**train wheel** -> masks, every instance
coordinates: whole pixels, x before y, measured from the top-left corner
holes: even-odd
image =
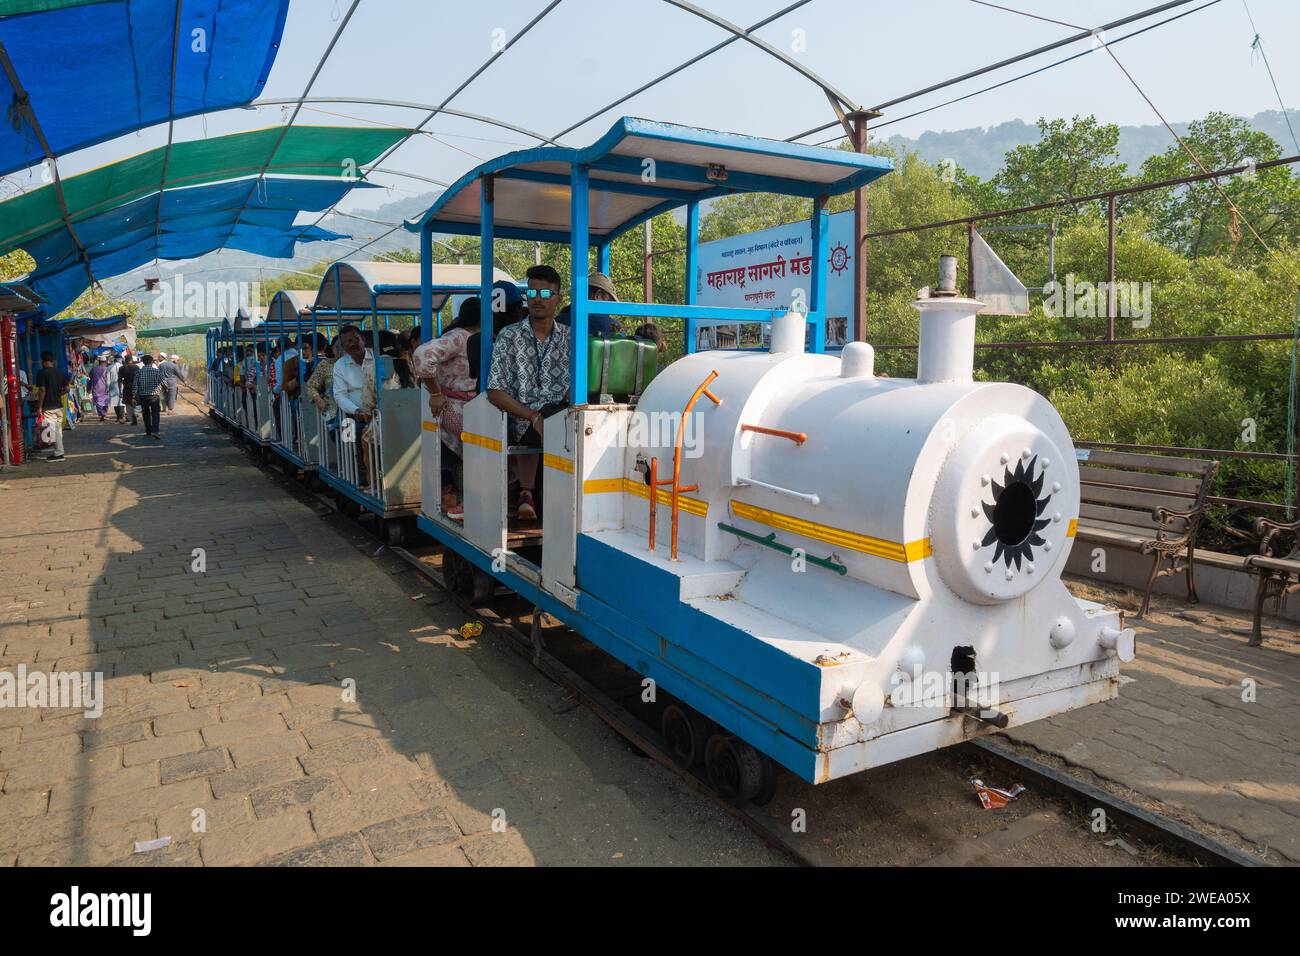
[[[445,549],[443,555],[441,564],[443,585],[446,590],[454,594],[459,593],[459,573],[461,561],[459,555],[449,549]]]
[[[476,605],[484,604],[494,596],[496,587],[496,580],[490,575],[476,568],[471,568],[472,579],[470,603]]]
[[[678,766],[689,769],[704,762],[709,733],[707,722],[702,716],[688,707],[671,702],[664,708],[660,723],[661,731],[667,742],[674,761]]]
[[[764,755],[760,754],[762,769],[761,781],[758,793],[751,799],[756,806],[763,806],[769,803],[775,795],[777,784],[776,764],[769,758]]]
[[[474,592],[474,569],[470,563],[450,549],[445,549],[443,557],[443,579],[444,587],[452,593],[466,600],[471,600]]]
[[[711,785],[726,801],[739,804],[752,800],[762,791],[763,779],[762,757],[753,747],[736,737],[724,734],[716,734],[709,739],[705,752],[706,774]]]

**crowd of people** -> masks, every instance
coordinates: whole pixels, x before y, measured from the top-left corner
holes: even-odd
[[[108,347],[93,352],[88,345],[69,351],[66,373],[58,366],[53,351],[41,353],[41,366],[29,387],[24,381],[25,397],[31,407],[31,416],[38,421],[37,446],[52,450],[47,460],[64,460],[63,430],[96,418],[101,423],[113,422],[135,426],[144,423],[146,437],[161,441],[159,423],[162,412],[171,413],[175,408],[180,386],[186,379],[186,368],[177,354],[138,352]]]
[[[265,383],[276,433],[298,428],[298,410],[303,397],[321,413],[332,433],[350,432],[362,491],[372,491],[377,477],[367,451],[378,405],[377,389],[425,388],[444,448],[444,511],[453,518],[462,515],[463,482],[462,455],[463,406],[485,387],[491,403],[508,414],[510,442],[541,450],[546,419],[569,405],[570,357],[568,307],[562,308],[561,279],[555,268],[540,264],[527,270],[525,290],[505,279],[495,283],[489,310],[492,317],[494,346],[486,377],[480,367],[480,335],[484,312],[478,296],[464,298],[453,320],[436,339],[421,343],[419,326],[402,332],[363,330],[353,325],[341,326],[332,340],[319,333],[217,348],[209,372],[235,390],[237,410],[249,427],[259,428],[258,385]],[[537,518],[536,485],[540,453],[511,456],[512,479],[519,487],[514,513],[523,521]],[[589,298],[598,302],[619,302],[614,283],[600,272],[588,276]],[[590,333],[616,336],[624,331],[615,317],[600,314],[589,319]],[[662,356],[663,336],[652,322],[638,326],[631,335],[655,342]],[[377,375],[375,345],[381,365]]]
[[[261,426],[257,399],[259,383],[265,383],[276,436],[287,434],[296,446],[300,404],[304,398],[320,412],[333,430],[351,421],[358,474],[366,477],[360,484],[363,491],[371,491],[375,478],[367,449],[377,405],[374,349],[366,347],[377,339],[379,354],[384,360],[383,389],[417,386],[409,371],[410,352],[419,342],[420,330],[364,332],[355,325],[343,325],[332,340],[320,333],[302,333],[299,337],[218,348],[209,370],[236,391],[238,412],[250,428]]]

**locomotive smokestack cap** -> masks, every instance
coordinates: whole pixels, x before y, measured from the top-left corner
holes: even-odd
[[[976,314],[984,305],[978,300],[961,296],[957,292],[957,261],[955,256],[940,257],[939,282],[935,288],[923,291],[913,305],[920,314],[920,340],[918,354],[917,383],[966,382],[972,381]]]
[[[957,257],[952,255],[942,255],[939,261],[939,279],[937,288],[931,292],[932,296],[941,297],[952,297],[957,295]]]

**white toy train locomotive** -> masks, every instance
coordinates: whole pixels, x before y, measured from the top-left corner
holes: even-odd
[[[669,708],[664,729],[683,761],[709,758],[711,777],[741,797],[762,789],[753,761],[695,713],[696,709],[813,783],[1117,696],[1119,661],[1132,658],[1134,639],[1118,611],[1072,597],[1060,580],[1079,511],[1079,478],[1074,449],[1062,419],[1046,399],[1023,386],[972,381],[977,301],[955,294],[955,261],[945,256],[939,288],[917,301],[922,333],[915,381],[876,377],[871,346],[852,342],[840,358],[804,353],[804,317],[793,313],[775,322],[770,353],[698,352],[671,364],[649,385],[635,410],[587,408],[576,416],[580,476],[575,610],[594,627],[640,648],[629,662],[653,673],[655,658],[672,668],[671,691],[692,706]],[[679,437],[638,445],[631,417],[682,414],[700,415],[698,456],[683,454]],[[568,456],[574,436],[548,432],[548,453]],[[654,505],[644,489],[652,475],[661,489]],[[573,503],[557,494],[546,517]]]

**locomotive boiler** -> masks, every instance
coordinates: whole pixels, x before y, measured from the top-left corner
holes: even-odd
[[[945,256],[939,283],[913,303],[921,318],[916,379],[878,377],[870,344],[850,343],[839,357],[804,353],[804,316],[792,313],[773,322],[770,352],[715,351],[688,355],[661,371],[613,433],[591,411],[577,437],[586,475],[614,456],[624,481],[623,508],[600,511],[583,506],[577,543],[577,610],[641,648],[645,672],[668,666],[675,703],[665,713],[664,730],[682,761],[708,760],[711,774],[742,797],[763,784],[738,737],[815,783],[1117,696],[1119,661],[1132,659],[1135,638],[1117,610],[1071,596],[1060,577],[1075,536],[1080,496],[1075,450],[1062,419],[1046,398],[1020,385],[972,380],[978,301],[957,295],[955,260]],[[596,478],[580,501],[601,490]]]

